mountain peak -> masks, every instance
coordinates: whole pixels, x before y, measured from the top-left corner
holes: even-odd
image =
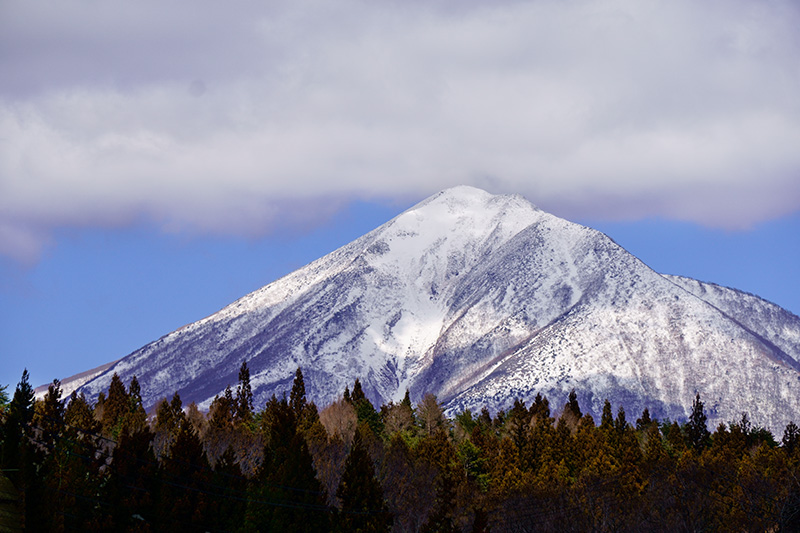
[[[368,397],[375,403],[401,399],[407,388],[416,400],[431,391],[453,412],[466,408],[506,409],[518,398],[530,402],[538,392],[550,397],[551,405],[560,406],[574,387],[585,412],[599,415],[605,398],[622,403],[629,414],[649,408],[654,417],[685,418],[696,391],[702,393],[712,421],[730,421],[746,410],[758,424],[779,429],[800,409],[800,345],[784,340],[800,338],[800,319],[758,298],[727,292],[722,294],[657,274],[603,234],[543,212],[519,195],[493,195],[475,187],[459,186],[435,194],[357,240],[243,298],[214,315],[169,334],[127,356],[81,387],[91,397],[106,389],[115,371],[124,379],[137,375],[147,406],[177,391],[186,402],[194,401],[206,409],[215,396],[236,383],[242,360],[249,364],[254,395],[259,404],[286,391],[298,366],[303,368],[308,396],[320,406],[327,405],[358,377]]]
[[[433,195],[411,208],[411,210],[418,209],[431,204],[443,204],[454,210],[475,210],[496,209],[505,205],[525,206],[533,210],[539,209],[522,196],[517,194],[493,194],[479,188],[467,185],[460,185],[445,189]]]

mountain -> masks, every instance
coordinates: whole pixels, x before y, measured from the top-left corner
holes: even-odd
[[[107,388],[115,371],[125,382],[137,375],[146,407],[177,391],[184,401],[206,407],[228,384],[235,386],[241,361],[247,361],[257,405],[288,390],[296,368],[303,368],[308,396],[322,407],[335,399],[358,377],[374,404],[400,400],[408,388],[414,400],[432,391],[451,413],[467,408],[507,409],[517,397],[529,403],[538,392],[546,395],[554,407],[562,406],[573,387],[584,411],[599,417],[605,398],[622,404],[631,418],[647,407],[655,417],[686,418],[696,391],[701,394],[711,424],[738,419],[745,410],[755,422],[778,432],[800,411],[800,318],[755,296],[699,281],[656,273],[604,234],[541,211],[519,195],[495,195],[470,187],[456,187],[436,194],[355,241],[246,296],[213,315],[171,333],[121,359],[82,384],[80,389],[92,398]]]

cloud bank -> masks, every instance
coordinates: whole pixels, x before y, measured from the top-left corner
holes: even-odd
[[[278,228],[314,225],[352,199],[419,198],[449,186],[466,182],[496,192],[519,192],[549,211],[572,218],[623,219],[658,216],[738,229],[800,209],[800,8],[795,1],[578,1],[420,2],[343,0],[339,2],[92,2],[67,0],[50,3],[11,1],[0,7],[0,236],[0,253],[31,260],[55,227],[115,226],[145,220],[168,230],[260,235]]]

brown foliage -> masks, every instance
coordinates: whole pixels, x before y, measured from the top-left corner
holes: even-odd
[[[325,428],[328,434],[332,437],[337,437],[343,441],[349,446],[352,441],[357,425],[357,415],[351,403],[343,399],[340,399],[322,410],[319,414],[320,421]]]

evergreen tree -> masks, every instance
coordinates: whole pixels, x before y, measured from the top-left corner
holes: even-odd
[[[289,404],[298,420],[302,418],[304,410],[306,406],[306,394],[303,375],[300,367],[298,367],[296,371],[292,388],[290,394],[290,400]]]
[[[21,423],[28,424],[32,421],[34,401],[34,392],[29,380],[29,372],[24,368],[20,381],[17,385],[9,407],[12,411],[9,415],[17,414]]]
[[[783,437],[782,438],[782,445],[784,449],[789,456],[792,456],[796,450],[800,450],[800,430],[796,424],[792,421],[790,421],[785,428]]]
[[[687,444],[687,438],[685,437],[681,427],[676,421],[669,423],[668,421],[661,424],[661,432],[663,436],[663,441],[666,445],[667,449],[673,457],[678,457],[685,451]]]
[[[363,391],[359,378],[356,378],[352,392],[350,394],[350,401],[355,404],[362,400],[367,399]]]
[[[210,508],[208,529],[212,531],[238,531],[242,526],[247,506],[246,489],[247,480],[244,476],[237,460],[236,455],[232,447],[228,447],[218,460],[214,466],[211,484],[219,495],[210,499]]]
[[[236,391],[235,414],[235,420],[241,424],[247,425],[252,421],[253,411],[253,395],[250,382],[250,372],[248,367],[246,361],[243,361],[239,371],[238,378],[239,382]]]
[[[227,386],[222,396],[216,396],[210,405],[208,414],[210,430],[220,430],[227,431],[233,424],[236,411],[236,405],[233,399],[231,388]]]
[[[83,394],[78,395],[77,391],[73,391],[70,397],[65,410],[65,422],[67,426],[74,429],[79,440],[89,442],[95,443],[101,428],[99,421],[95,418],[91,407]]]
[[[345,390],[345,400],[349,401],[355,410],[357,415],[358,423],[366,423],[375,435],[382,435],[384,428],[383,420],[363,391],[360,379],[356,378],[352,392],[349,392],[349,400],[347,400],[348,396],[348,389]]]
[[[537,421],[546,419],[550,417],[549,400],[541,395],[542,394],[538,392],[530,408],[530,413],[533,419]]]
[[[21,489],[26,477],[33,474],[33,448],[30,442],[30,437],[32,433],[31,423],[34,415],[34,392],[29,380],[29,372],[25,369],[8,406],[2,426],[2,452],[0,456],[0,469],[7,472],[7,476],[17,488]]]
[[[147,416],[143,406],[143,402],[141,394],[141,388],[136,376],[133,375],[128,390],[128,408],[125,416],[124,421],[130,432],[135,432],[145,428]]]
[[[211,472],[203,447],[191,423],[183,417],[168,456],[163,460],[161,472],[163,484],[158,500],[160,509],[159,520],[163,527],[172,530],[182,529],[201,530],[210,520],[208,491]]]
[[[338,518],[338,530],[344,532],[373,532],[390,531],[392,523],[392,518],[383,496],[383,491],[375,475],[373,464],[362,441],[362,431],[357,431],[349,454],[345,462],[344,472],[337,490],[337,496],[343,502]]]
[[[160,432],[171,432],[175,427],[175,422],[170,405],[166,398],[163,398],[157,403],[156,408],[154,429],[157,434]]]
[[[210,462],[214,463],[226,449],[234,445],[236,435],[234,417],[235,419],[236,406],[230,386],[226,386],[225,390],[222,396],[216,396],[209,407],[207,429],[205,436],[205,446]]]
[[[280,531],[284,532],[305,531],[323,531],[328,529],[330,511],[327,505],[327,496],[317,477],[306,441],[298,430],[298,421],[285,396],[279,402],[274,396],[267,404],[262,419],[266,434],[263,462],[254,484],[246,515],[245,528],[263,531]]]
[[[415,461],[414,455],[405,438],[398,433],[390,438],[386,452],[381,462],[380,477],[389,511],[394,517],[394,528],[399,531],[419,531],[423,525],[430,506],[435,497],[434,485],[437,473],[435,469],[428,467],[426,463]]]
[[[642,413],[642,416],[636,420],[636,429],[640,431],[645,431],[653,422],[650,416],[649,409],[645,408]]]
[[[486,406],[483,406],[480,413],[478,416],[477,421],[483,428],[488,429],[492,427],[492,418],[490,413]]]
[[[117,373],[115,372],[112,377],[107,396],[102,404],[102,417],[101,421],[103,434],[111,439],[116,440],[120,433],[124,425],[125,419],[130,409],[130,399],[125,387]]]
[[[47,493],[46,513],[51,516],[44,529],[54,531],[72,531],[97,529],[98,506],[96,502],[101,481],[100,466],[104,465],[106,457],[99,452],[99,436],[100,426],[84,396],[73,391],[64,411],[64,426],[58,444],[46,459],[41,472]]]
[[[131,434],[127,427],[122,427],[116,445],[113,450],[111,461],[106,470],[107,478],[103,486],[103,500],[106,505],[99,508],[107,514],[101,521],[103,529],[117,531],[132,531],[153,529],[157,522],[157,505],[160,491],[159,468],[151,446],[153,435],[147,426]]]
[[[577,399],[577,395],[574,389],[572,389],[568,397],[568,401],[566,407],[565,405],[565,410],[569,410],[573,414],[577,420],[581,419],[583,415],[581,410]]]
[[[21,495],[22,506],[25,511],[25,524],[27,529],[32,530],[42,529],[43,525],[40,506],[43,499],[41,479],[37,474],[41,461],[39,450],[35,443],[36,433],[33,422],[35,412],[34,392],[29,380],[29,372],[25,369],[7,409],[2,433],[3,443],[1,468]]]
[[[437,472],[434,484],[434,496],[430,510],[421,531],[428,532],[454,533],[458,530],[455,525],[455,514],[458,503],[456,496],[463,469],[458,465],[456,452],[444,431],[437,431],[429,436],[425,436],[421,439],[416,451],[422,464],[426,464]]]
[[[92,500],[99,482],[100,461],[97,456],[98,447],[96,434],[98,426],[85,399],[73,393],[69,407],[61,399],[61,389],[59,380],[54,380],[44,398],[37,406],[34,422],[38,429],[38,444],[43,448],[44,456],[37,473],[37,478],[41,484],[40,491],[29,499],[28,506],[37,506],[30,509],[33,513],[27,524],[28,528],[34,530],[61,531],[82,528],[82,524],[88,524],[94,518],[95,510]],[[79,427],[87,418],[91,434]]]
[[[156,405],[156,417],[154,427],[154,448],[158,457],[169,455],[169,450],[172,446],[177,436],[182,424],[186,418],[183,412],[182,406],[182,402],[178,393],[174,393],[172,400],[168,403],[165,397]]]
[[[2,415],[9,401],[9,399],[7,391],[8,385],[0,385],[0,415]]]
[[[614,427],[617,433],[621,434],[628,429],[628,424],[626,418],[626,414],[623,406],[621,404],[618,409],[617,417],[614,421]]]
[[[701,451],[707,444],[709,439],[710,433],[706,427],[707,417],[704,412],[704,408],[703,403],[700,399],[700,395],[698,392],[692,406],[692,411],[686,426],[686,430],[687,446],[697,451]]]
[[[404,397],[400,404],[401,405],[409,409],[413,410],[413,406],[410,397],[409,389],[407,388],[405,392]]]
[[[58,438],[64,430],[65,426],[65,407],[61,398],[62,392],[59,379],[55,379],[48,387],[48,390],[43,399],[41,409],[34,415],[34,421],[40,432],[39,443],[48,449],[54,449]]]
[[[512,408],[509,412],[505,424],[505,430],[507,435],[511,438],[520,457],[525,457],[526,460],[531,459],[529,451],[529,441],[528,436],[530,428],[530,424],[531,416],[523,401],[516,399]],[[524,464],[520,464],[520,468],[525,468],[530,465]]]
[[[600,428],[606,430],[610,430],[613,426],[613,418],[612,409],[610,401],[607,398],[604,402],[603,411],[602,411]]]

